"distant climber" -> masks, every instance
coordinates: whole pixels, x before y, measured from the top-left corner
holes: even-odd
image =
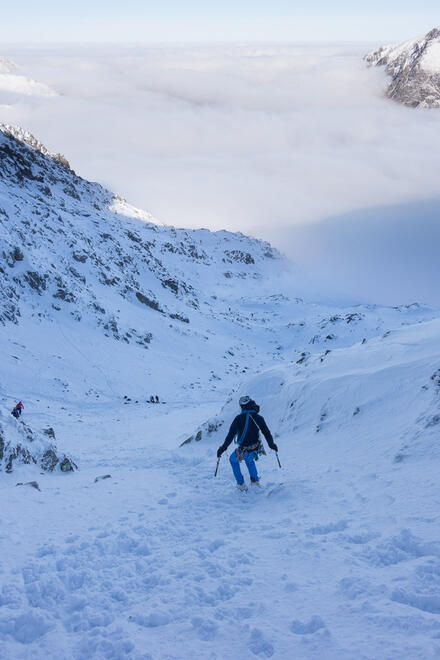
[[[150,398],[149,402],[151,403],[155,403],[155,400],[153,395],[151,395]]]
[[[21,415],[24,407],[22,402],[20,400],[15,406],[11,412],[11,413],[17,420]]]
[[[155,395],[155,402],[158,403],[160,402],[159,399],[158,395]]]
[[[259,431],[262,432],[269,446],[273,451],[278,452],[278,448],[264,419],[259,413],[260,407],[248,396],[242,396],[239,401],[241,413],[235,417],[224,442],[216,452],[219,459],[232,442],[234,438],[238,446],[231,455],[229,460],[237,483],[237,487],[241,490],[248,490],[240,468],[240,462],[244,459],[249,472],[252,484],[259,485],[259,478],[255,462],[260,456],[266,453],[262,443],[259,438]]]

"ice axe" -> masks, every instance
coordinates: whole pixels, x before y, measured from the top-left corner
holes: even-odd
[[[214,477],[216,477],[218,472],[219,464],[220,460],[220,456],[217,461]]]
[[[278,452],[275,452],[276,454],[277,461],[280,469],[281,469],[281,464],[278,456]]]

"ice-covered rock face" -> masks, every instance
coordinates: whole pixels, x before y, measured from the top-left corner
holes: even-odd
[[[374,66],[385,66],[388,74],[393,78],[387,92],[388,97],[412,107],[435,108],[440,108],[440,28],[435,28],[424,37],[406,42],[402,44],[385,46],[365,57],[366,62]]]
[[[91,318],[108,334],[125,341],[148,345],[152,338],[148,327],[121,328],[120,309],[124,302],[137,310],[139,317],[146,308],[180,324],[188,324],[190,312],[199,309],[201,302],[210,298],[219,283],[231,280],[241,287],[255,288],[269,270],[276,271],[281,260],[279,254],[266,243],[228,232],[188,231],[155,225],[150,214],[135,209],[99,185],[85,181],[76,175],[63,155],[51,153],[29,133],[19,128],[2,125],[0,131],[0,323],[18,322],[23,313],[37,310],[40,317],[51,318],[63,310],[79,321],[85,317]]]

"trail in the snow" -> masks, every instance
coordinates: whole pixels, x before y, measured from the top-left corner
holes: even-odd
[[[189,425],[191,417],[206,415],[207,405],[200,412],[159,406],[130,417],[123,410],[109,414],[110,420],[84,418],[77,440],[83,470],[67,479],[42,476],[42,492],[12,488],[2,512],[2,527],[15,542],[8,545],[10,556],[3,565],[0,604],[0,631],[3,641],[2,657],[11,660],[45,657],[81,660],[100,658],[158,659],[217,658],[324,658],[328,659],[437,657],[440,635],[439,607],[435,591],[440,585],[440,545],[422,540],[427,527],[415,503],[403,517],[395,495],[406,485],[399,482],[398,473],[380,476],[347,460],[337,460],[326,468],[310,461],[316,450],[303,438],[282,437],[278,440],[284,467],[280,472],[272,452],[259,465],[264,489],[240,493],[235,490],[228,460],[222,459],[218,477],[214,480],[215,448],[201,443],[177,450],[171,436],[178,423]],[[431,580],[432,594],[423,599],[410,590],[408,574],[415,585]],[[110,472],[113,477],[94,483],[94,477]],[[22,502],[23,520],[13,518]],[[398,636],[405,629],[405,652]],[[432,639],[427,653],[426,636]],[[433,514],[425,511],[425,521]]]

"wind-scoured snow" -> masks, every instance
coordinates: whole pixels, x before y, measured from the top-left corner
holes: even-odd
[[[365,59],[370,65],[386,67],[386,72],[393,78],[387,92],[388,96],[411,107],[434,108],[440,107],[440,28],[435,28],[423,37],[408,41],[402,44],[385,46],[366,56]]]
[[[0,353],[1,357],[0,404],[2,435],[18,445],[27,427],[35,439],[25,441],[38,462],[17,460],[9,472],[0,458],[0,649],[4,660],[52,658],[67,660],[230,658],[406,660],[436,658],[440,652],[440,554],[438,480],[440,401],[440,311],[417,303],[395,308],[363,305],[345,308],[305,301],[295,295],[294,269],[269,244],[230,232],[189,231],[156,224],[153,218],[96,184],[81,179],[61,156],[50,153],[33,137],[11,128],[0,131]],[[216,449],[222,443],[244,393],[255,397],[280,449],[281,471],[272,452],[257,462],[263,488],[239,494],[226,456],[215,479]],[[79,469],[43,471],[40,461],[50,443]],[[26,407],[18,423],[9,412],[20,398]],[[148,403],[156,393],[161,403]]]

